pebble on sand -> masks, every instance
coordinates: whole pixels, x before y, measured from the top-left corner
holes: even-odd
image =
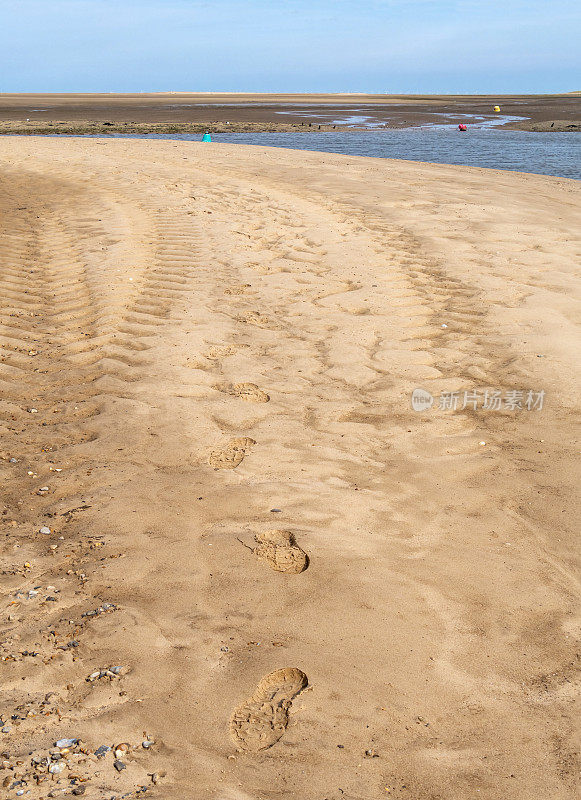
[[[54,746],[59,748],[59,749],[72,747],[78,743],[78,739],[74,738],[64,738],[56,741]]]
[[[127,671],[123,666],[112,666],[108,668],[102,668],[91,673],[86,679],[87,682],[93,682],[106,677],[111,679],[120,677]]]

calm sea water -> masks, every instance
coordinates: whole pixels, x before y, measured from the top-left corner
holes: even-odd
[[[268,146],[362,156],[398,159],[501,169],[581,179],[581,136],[577,133],[538,133],[474,127],[464,134],[449,126],[428,126],[428,127],[359,132],[239,133],[212,135],[213,142]],[[201,135],[149,135],[130,138],[156,138],[200,141]]]
[[[581,136],[577,133],[539,133],[497,129],[494,122],[486,121],[472,125],[466,133],[459,132],[454,125],[429,125],[414,128],[335,132],[261,133],[225,133],[212,135],[213,142],[277,147],[352,155],[481,167],[564,177],[581,180]],[[175,139],[190,141],[201,141],[201,134],[159,134],[137,135],[112,134],[109,138]]]

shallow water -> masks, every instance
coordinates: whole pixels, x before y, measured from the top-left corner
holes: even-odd
[[[361,132],[235,133],[212,134],[213,142],[269,146],[361,156],[398,159],[499,169],[581,179],[581,137],[575,133],[539,133],[496,129],[492,127],[470,127],[466,133],[459,132],[454,126],[439,125],[424,127]],[[156,138],[201,141],[201,134],[131,135],[112,135],[127,138]]]
[[[386,129],[388,126],[384,118],[371,114],[369,108],[351,108],[347,111],[336,108],[327,113],[317,112],[317,122],[328,125],[341,125],[354,128],[379,129]],[[432,115],[439,118],[437,122],[425,123],[418,127],[429,127],[445,125],[451,128],[456,129],[459,122],[470,124],[479,128],[500,126],[508,123],[526,119],[526,117],[500,114],[485,114],[459,113],[455,111],[448,112],[433,112]],[[294,116],[302,117],[309,120],[313,119],[312,110],[306,108],[301,111],[293,111]],[[276,111],[277,114],[287,114],[289,111]],[[316,127],[316,123],[312,122],[313,126]]]

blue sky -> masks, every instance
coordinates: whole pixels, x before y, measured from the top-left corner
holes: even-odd
[[[581,14],[578,0],[327,0],[97,0],[0,0],[0,92],[38,91],[350,91],[407,93],[468,92],[494,93],[571,91],[581,89],[580,50]]]

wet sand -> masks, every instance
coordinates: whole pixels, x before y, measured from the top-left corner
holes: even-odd
[[[2,475],[0,784],[10,800],[23,789],[30,800],[64,795],[238,800],[349,798],[567,800],[575,795],[578,770],[573,706],[579,639],[579,581],[575,568],[578,477],[573,425],[578,403],[578,182],[516,173],[263,148],[164,141],[11,138],[1,142],[0,342]],[[413,411],[409,399],[417,386],[437,397],[458,391],[457,410]],[[461,399],[474,391],[501,391],[503,407],[487,410]],[[542,409],[526,410],[527,392],[546,392]]]
[[[110,122],[117,129],[125,123],[157,126],[163,124],[230,125],[230,130],[288,130],[288,125],[304,128],[321,125],[347,125],[346,119],[357,112],[377,126],[404,127],[434,123],[467,121],[463,115],[483,114],[494,116],[493,107],[498,104],[503,115],[524,117],[535,122],[566,120],[579,123],[581,119],[581,95],[577,93],[559,95],[477,96],[340,95],[299,95],[203,94],[170,93],[144,94],[129,95],[103,94],[71,95],[46,94],[26,95],[0,94],[0,122],[6,132],[23,132],[13,123],[24,123],[27,119],[38,127],[53,122],[93,124]]]

